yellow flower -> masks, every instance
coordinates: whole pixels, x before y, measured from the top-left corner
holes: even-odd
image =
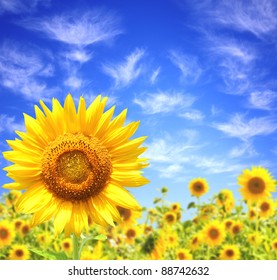
[[[189,183],[189,189],[192,196],[200,197],[201,196],[208,192],[209,187],[208,184],[205,179],[201,178],[194,178],[196,179],[192,179]]]
[[[125,242],[129,244],[134,244],[135,240],[139,235],[141,232],[139,228],[140,227],[134,226],[131,227],[126,229],[125,232]]]
[[[199,234],[192,236],[192,237],[189,242],[189,248],[193,251],[197,250],[198,249],[200,245],[203,241],[201,237],[201,234]]]
[[[24,245],[13,245],[9,253],[9,257],[7,257],[11,260],[28,260],[30,257],[30,253],[26,246]]]
[[[175,212],[169,211],[165,213],[163,218],[166,223],[166,225],[171,225],[175,223],[177,221],[177,217]]]
[[[256,220],[257,216],[257,212],[255,208],[254,207],[250,207],[249,211],[248,212],[248,216],[249,220],[252,220],[250,221]]]
[[[4,220],[0,221],[0,248],[2,248],[11,244],[15,236],[15,232],[13,224],[9,223],[7,220]]]
[[[102,242],[97,242],[95,246],[92,250],[87,249],[82,252],[81,255],[81,260],[107,260],[108,258],[108,257],[103,255],[102,246]]]
[[[20,231],[21,227],[24,223],[24,221],[20,219],[16,219],[16,221],[15,219],[13,223],[16,231]]]
[[[108,98],[103,98],[99,95],[87,109],[83,96],[79,101],[78,110],[76,110],[72,96],[68,94],[63,107],[56,98],[52,100],[52,111],[40,100],[42,110],[35,106],[36,119],[25,114],[26,132],[15,132],[22,138],[11,141],[7,141],[12,150],[3,153],[4,157],[15,164],[4,168],[15,182],[3,185],[6,189],[27,190],[18,200],[16,210],[27,214],[34,213],[32,221],[33,226],[54,218],[55,233],[59,234],[65,229],[66,236],[74,232],[78,237],[83,230],[88,228],[88,215],[92,221],[103,226],[114,225],[114,221],[120,221],[120,216],[116,206],[120,206],[132,210],[137,210],[141,207],[125,187],[138,187],[150,182],[142,176],[142,169],[148,165],[147,159],[138,157],[147,149],[140,146],[147,137],[141,137],[130,140],[138,127],[140,122],[132,122],[127,125],[123,126],[126,118],[127,110],[123,110],[118,116],[112,119],[115,106],[103,113]]]
[[[192,255],[189,250],[185,249],[178,249],[176,253],[176,259],[179,260],[191,260],[193,259]]]
[[[255,246],[256,247],[260,245],[262,241],[262,238],[260,234],[258,233],[250,233],[252,234],[248,234],[248,241],[250,244]]]
[[[47,232],[43,232],[45,233],[41,233],[37,235],[37,239],[38,243],[42,245],[42,246],[46,246],[49,245],[52,240],[50,234]]]
[[[238,178],[238,184],[243,187],[240,190],[240,191],[244,199],[248,202],[253,203],[251,202],[256,202],[260,200],[265,199],[271,196],[271,192],[275,192],[275,181],[267,169],[257,166],[259,167],[252,167],[252,170],[247,169],[243,170],[243,172]]]
[[[223,260],[239,260],[240,258],[240,253],[239,248],[235,245],[226,245],[228,244],[224,245],[220,252],[220,259]]]
[[[172,203],[170,206],[170,210],[177,213],[181,210],[181,205],[180,204],[176,202],[177,203]]]
[[[235,236],[241,232],[243,227],[243,223],[240,221],[234,221],[234,223],[233,223],[230,231],[233,236]]]
[[[265,200],[261,200],[258,205],[259,215],[262,219],[266,219],[274,215],[275,213],[275,205],[273,201],[274,200],[266,199]]]
[[[143,242],[141,250],[144,255],[145,255],[146,259],[153,260],[161,260],[163,259],[166,248],[164,239],[160,236],[159,237],[159,233],[155,232],[150,234],[146,237],[144,244]]]
[[[165,238],[166,243],[167,247],[172,248],[176,247],[178,244],[179,239],[178,235],[175,231],[173,232],[167,232]]]
[[[208,246],[214,247],[219,245],[224,241],[226,234],[224,227],[224,225],[220,223],[221,222],[215,220],[208,223],[204,228],[202,232],[203,240]]]
[[[234,223],[234,221],[230,219],[228,219],[224,221],[225,229],[229,232],[231,233],[232,227],[232,226]]]
[[[69,253],[72,252],[73,248],[73,246],[72,239],[70,238],[65,238],[65,239],[61,241],[61,246],[62,250]]]
[[[25,236],[30,232],[31,228],[29,223],[25,221],[25,222],[22,223],[20,228],[20,232],[22,236]]]
[[[141,211],[137,211],[129,209],[124,208],[119,206],[117,206],[117,210],[119,211],[120,216],[122,220],[122,221],[119,225],[123,227],[128,227],[137,224],[137,219],[141,217]]]

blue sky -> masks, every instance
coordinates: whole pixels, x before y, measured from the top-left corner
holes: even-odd
[[[173,202],[178,201],[184,206],[191,201],[187,183],[194,177],[205,177],[210,185],[210,194],[204,195],[206,199],[223,188],[230,188],[239,197],[237,177],[243,169],[256,165],[263,165],[277,178],[276,110],[277,92],[277,59],[277,2],[273,0],[229,1],[204,0],[200,1],[183,0],[151,1],[142,0],[126,1],[122,0],[84,1],[0,0],[0,152],[9,149],[5,141],[16,137],[14,130],[24,130],[23,113],[35,116],[33,107],[41,98],[49,104],[52,97],[56,97],[62,102],[69,91],[77,101],[81,94],[90,102],[99,93],[109,97],[109,106],[117,104],[116,114],[128,107],[128,121],[142,120],[136,136],[147,135],[148,156],[150,160],[150,167],[145,170],[145,175],[152,183],[132,191],[142,205],[151,206],[154,197],[159,195],[157,190],[163,186],[169,187],[168,199]],[[0,155],[0,184],[10,182],[2,168],[10,164]]]

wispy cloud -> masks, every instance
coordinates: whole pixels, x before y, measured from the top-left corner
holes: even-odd
[[[136,50],[126,57],[124,61],[120,63],[116,64],[108,64],[106,63],[102,65],[102,68],[105,73],[114,79],[116,88],[117,87],[123,87],[128,85],[136,79],[138,78],[141,73],[142,69],[142,67],[139,62],[140,62],[146,52],[142,49],[136,49]]]
[[[242,31],[247,31],[253,33],[256,37],[261,37],[266,34],[272,33],[277,28],[276,7],[276,1],[272,0],[256,0],[244,1],[236,0],[230,1],[224,0],[226,1],[221,1],[216,5],[212,5],[210,12],[213,19],[220,23],[231,27],[237,30]]]
[[[196,57],[194,56],[187,55],[181,52],[175,50],[171,50],[169,53],[169,58],[174,65],[181,71],[182,79],[186,82],[193,83],[197,82],[202,72],[202,70],[200,66]]]
[[[188,120],[195,121],[199,121],[203,120],[205,116],[204,115],[201,111],[197,110],[192,110],[179,114],[179,116]]]
[[[9,131],[10,133],[16,131],[14,130],[25,131],[25,127],[23,121],[19,123],[17,122],[16,121],[14,116],[8,116],[4,114],[0,114],[0,133]]]
[[[30,0],[26,1],[18,0],[0,0],[0,14],[1,14],[5,12],[17,14],[26,13],[30,13],[36,10],[37,6],[42,5],[46,6],[49,5],[50,1],[51,0]]]
[[[109,41],[122,32],[119,26],[118,20],[116,16],[109,12],[101,10],[93,10],[95,11],[90,11],[83,14],[78,13],[58,15],[53,17],[39,18],[35,18],[26,20],[21,23],[26,28],[44,33],[51,39],[59,41],[69,45],[86,46],[100,42],[104,42]]]
[[[0,46],[0,81],[1,85],[16,93],[21,93],[25,98],[33,100],[35,98],[37,99],[46,97],[54,91],[54,89],[49,89],[45,83],[40,79],[52,76],[54,72],[54,68],[53,65],[45,61],[42,54],[35,50],[30,46],[24,46],[9,42],[6,42]],[[48,61],[52,60],[47,55]]]
[[[256,109],[267,110],[271,110],[276,108],[277,94],[277,93],[269,90],[265,90],[267,91],[257,91],[250,93],[248,100],[249,104],[250,107]]]
[[[185,94],[181,92],[167,91],[160,91],[155,93],[150,93],[146,95],[142,95],[140,98],[136,98],[132,101],[141,107],[144,113],[148,114],[152,114],[174,112],[180,111],[181,109],[189,107],[194,103],[196,98],[188,94]]]
[[[221,131],[230,137],[235,137],[240,139],[246,141],[256,136],[263,135],[268,135],[276,131],[277,127],[276,121],[268,117],[258,117],[247,120],[245,119],[244,115],[240,114],[234,114],[228,122],[222,123],[217,123],[212,126]]]
[[[258,155],[257,151],[255,150],[251,141],[245,141],[239,145],[232,148],[229,153],[229,157],[234,158],[240,158],[243,156],[254,156]]]
[[[78,49],[73,49],[70,51],[63,53],[63,56],[67,59],[72,60],[70,61],[77,62],[82,64],[86,62],[87,62],[92,59],[92,53],[80,48]]]
[[[160,73],[161,68],[159,66],[158,68],[154,70],[150,78],[150,80],[151,84],[155,84],[156,81],[158,76]]]

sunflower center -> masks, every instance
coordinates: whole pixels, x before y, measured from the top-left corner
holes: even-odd
[[[130,238],[134,238],[136,235],[136,231],[132,229],[129,229],[126,234],[127,237]]]
[[[209,235],[211,239],[217,239],[219,235],[219,231],[216,229],[214,228],[209,231]]]
[[[63,200],[76,201],[84,200],[97,195],[101,192],[108,182],[112,171],[111,159],[107,149],[103,147],[97,138],[86,136],[80,133],[75,134],[68,133],[61,135],[48,145],[43,155],[42,166],[42,178],[47,189],[54,195]]]
[[[198,240],[198,238],[196,236],[194,239],[193,237],[192,244],[197,244]]]
[[[229,257],[233,257],[234,255],[234,251],[232,249],[228,249],[227,251],[226,249],[226,255]]]
[[[130,209],[122,208],[124,207],[117,206],[117,210],[118,210],[120,215],[123,219],[124,221],[128,221],[131,216],[131,214],[132,214]]]
[[[270,207],[269,203],[265,202],[261,204],[260,208],[262,212],[267,212],[270,208]]]
[[[173,215],[171,214],[167,214],[166,216],[166,220],[169,224],[170,223],[174,222],[175,219]]]
[[[203,190],[203,185],[201,183],[197,182],[194,186],[194,190],[197,192],[202,192]]]
[[[9,234],[8,231],[8,230],[2,228],[1,230],[0,228],[0,239],[2,239],[2,240],[7,238]]]
[[[178,254],[178,258],[181,260],[185,260],[185,254],[183,252],[179,252]]]
[[[257,177],[254,177],[250,179],[248,184],[248,188],[251,193],[256,194],[260,194],[264,192],[265,188],[265,183],[261,178]]]
[[[19,249],[18,249],[15,251],[15,255],[18,257],[22,257],[24,254],[23,250]]]
[[[277,242],[274,242],[273,245],[274,249],[277,250]]]
[[[234,234],[238,234],[240,231],[240,227],[238,226],[234,226],[232,230],[232,231]]]

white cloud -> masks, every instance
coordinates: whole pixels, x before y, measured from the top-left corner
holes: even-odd
[[[0,0],[0,14],[5,12],[17,14],[25,13],[29,13],[35,11],[37,6],[41,4],[45,6],[49,4],[50,0]]]
[[[159,66],[158,68],[154,70],[150,78],[150,80],[151,84],[155,84],[156,81],[158,76],[160,73],[161,68]]]
[[[81,88],[82,84],[83,86],[83,81],[79,78],[76,76],[71,76],[67,78],[64,82],[65,86],[72,87],[70,88],[77,89]]]
[[[180,117],[193,121],[200,121],[205,117],[203,113],[197,110],[193,110],[179,114]]]
[[[83,49],[74,49],[70,51],[63,54],[66,58],[74,62],[84,63],[92,59],[92,53],[89,53]]]
[[[228,122],[224,123],[217,123],[212,126],[221,131],[227,135],[227,136],[239,138],[244,141],[248,140],[253,137],[260,135],[268,135],[274,132],[277,128],[276,121],[267,117],[261,117],[253,118],[249,120],[245,120],[244,116],[241,114],[235,114]]]
[[[249,141],[244,141],[244,142],[240,144],[240,145],[233,148],[231,150],[229,153],[229,156],[232,158],[236,158],[241,157],[246,155],[250,156],[254,156],[258,154],[255,150],[251,142]]]
[[[145,96],[141,96],[140,98],[135,98],[133,101],[134,103],[139,105],[143,110],[146,114],[166,113],[180,110],[180,109],[189,107],[194,103],[195,99],[195,97],[180,92],[160,91],[161,92],[154,93],[150,93]]]
[[[276,1],[272,0],[254,0],[244,1],[236,0],[230,1],[227,0],[223,1],[219,1],[218,5],[213,5],[210,11],[212,17],[221,24],[230,26],[240,31],[247,31],[253,33],[256,37],[261,37],[266,34],[272,33],[276,29],[277,25],[276,8]]]
[[[197,58],[194,56],[185,55],[184,53],[173,50],[172,49],[169,53],[169,57],[172,63],[181,71],[182,77],[183,78],[185,82],[193,83],[197,82],[202,72],[202,70],[199,65]]]
[[[136,49],[136,50],[126,57],[124,61],[120,63],[116,64],[103,64],[102,68],[104,72],[115,80],[115,86],[118,87],[122,87],[126,86],[132,82],[139,77],[140,74],[142,69],[140,64],[139,63],[143,57],[145,53],[145,51],[141,49]]]
[[[8,116],[4,114],[0,114],[0,133],[8,131],[9,133],[16,131],[14,130],[25,131],[25,127],[23,121],[21,123],[17,123],[14,116]]]
[[[176,175],[182,172],[183,168],[183,166],[179,164],[173,164],[171,165],[170,165],[164,168],[160,171],[160,177],[165,178],[171,178],[176,177]]]
[[[35,52],[29,45],[29,48],[23,47],[10,42],[5,42],[0,48],[0,82],[4,87],[8,88],[14,92],[23,94],[24,97],[28,99],[38,99],[46,97],[54,91],[54,89],[48,89],[46,83],[42,82],[41,79],[43,77],[48,77],[53,75],[54,70],[53,65],[44,62],[43,56],[39,52]],[[45,57],[49,60],[49,56]]]
[[[276,107],[277,93],[269,90],[265,90],[267,91],[257,91],[250,93],[248,101],[249,101],[249,106],[256,109],[266,110],[270,110]]]
[[[100,42],[103,42],[111,40],[117,35],[121,33],[121,31],[118,26],[118,20],[113,14],[99,10],[95,10],[82,14],[67,14],[41,19],[31,19],[23,21],[23,25],[24,27],[44,33],[50,38],[70,45],[82,46],[86,46]]]

